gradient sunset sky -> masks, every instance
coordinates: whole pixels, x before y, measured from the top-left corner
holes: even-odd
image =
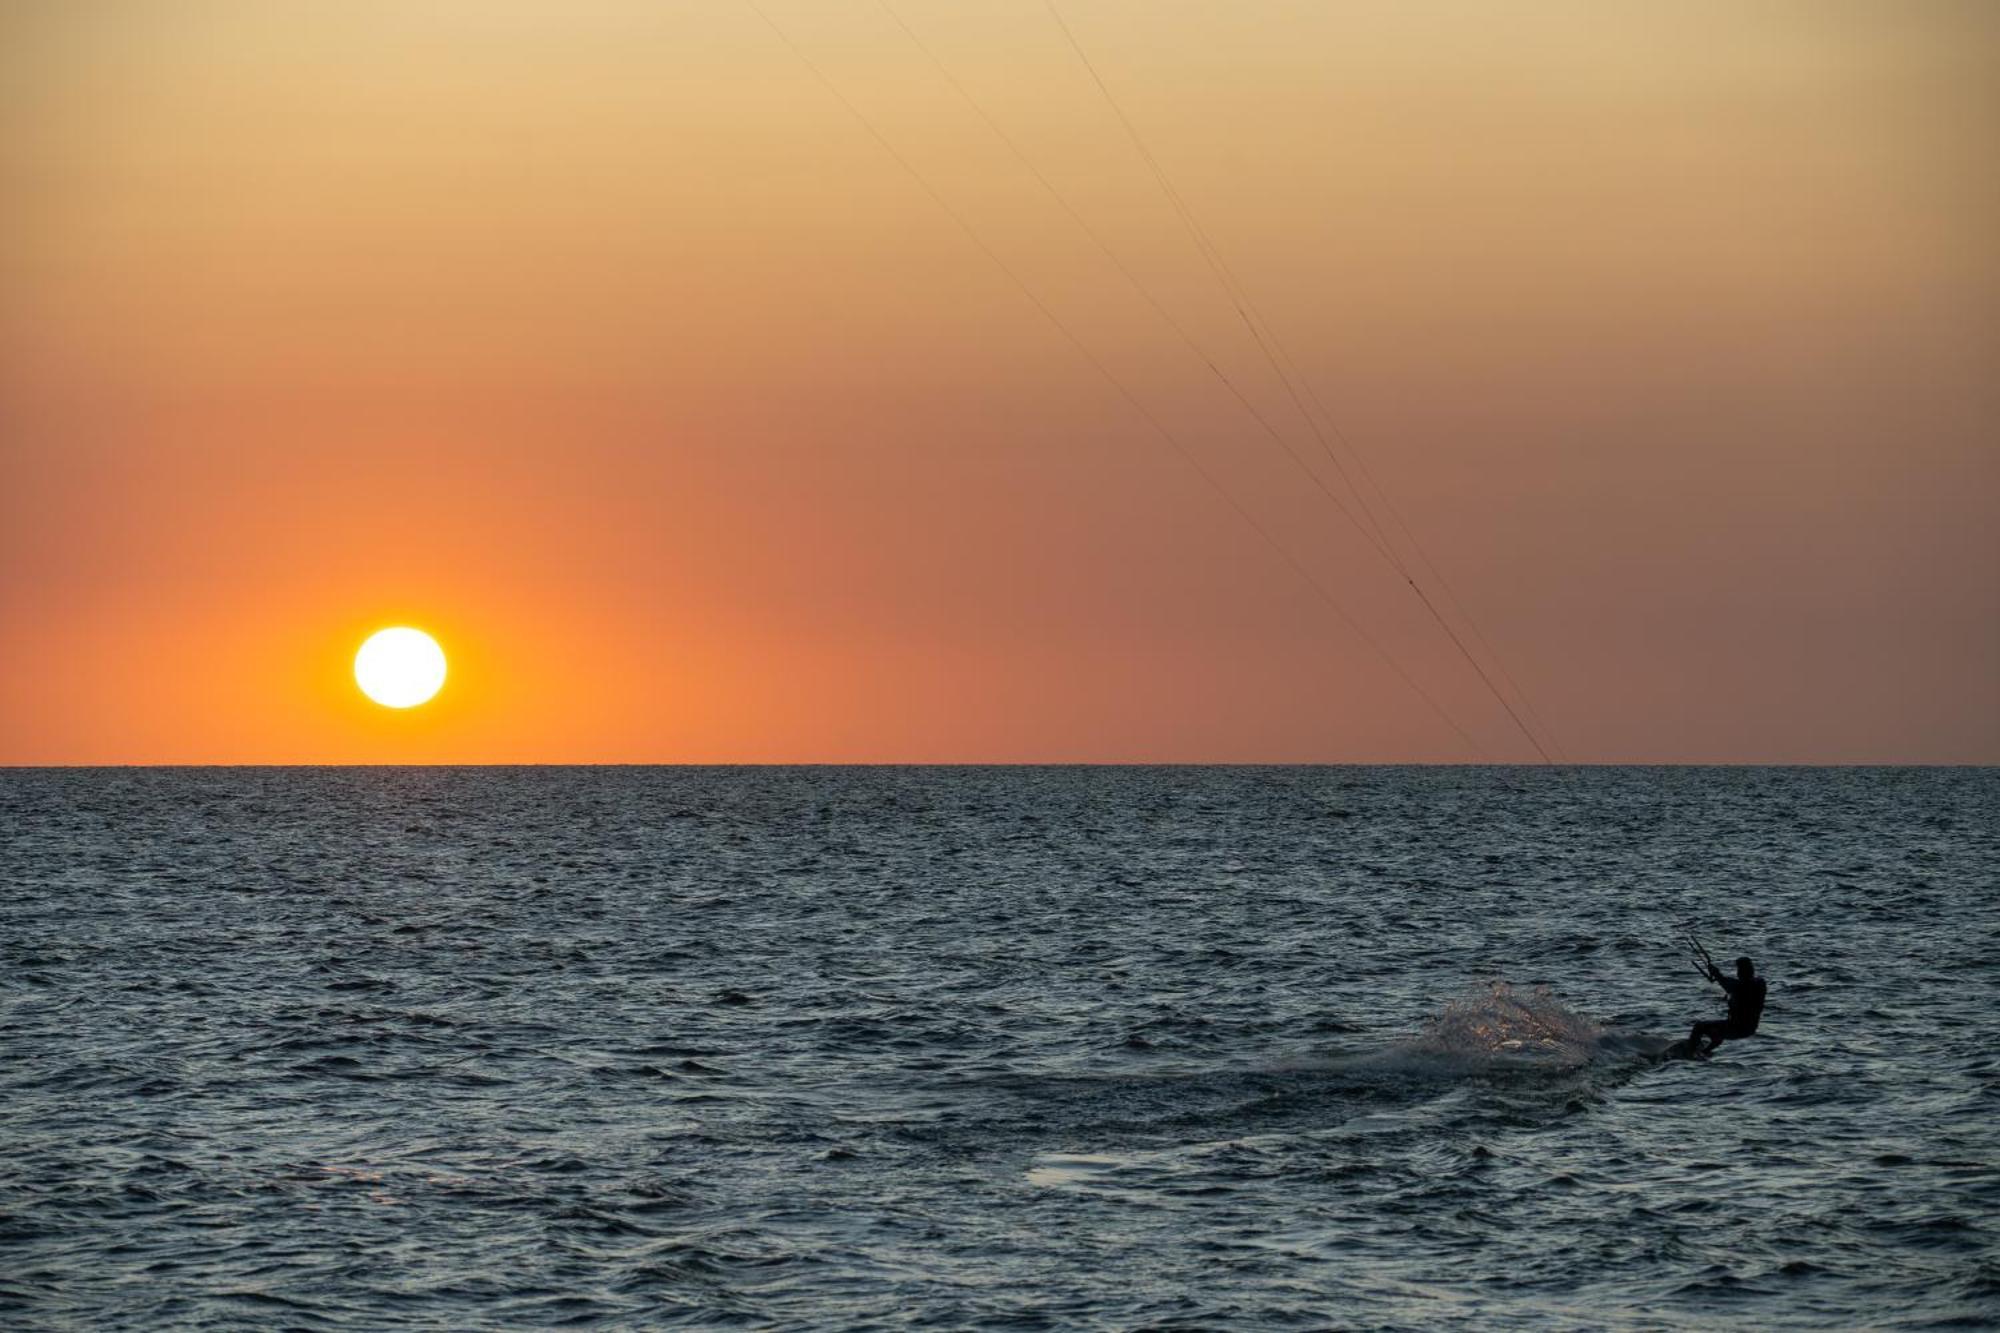
[[[0,763],[1534,760],[1493,694],[1328,494],[1344,484],[1044,0],[327,0],[14,0],[0,25]],[[1414,569],[1503,692],[1578,762],[2000,762],[2000,5],[1922,0],[1676,3],[1057,0],[1061,18],[1328,415],[1441,573]],[[356,692],[349,663],[368,630],[421,625],[451,654],[451,682],[431,705],[394,713]],[[911,39],[913,32],[1119,258],[1129,282]],[[1231,396],[1226,375],[1318,472],[1317,484]],[[1111,380],[1186,447],[1171,448]]]

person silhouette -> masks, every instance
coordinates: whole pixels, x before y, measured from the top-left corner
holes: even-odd
[[[1753,960],[1740,956],[1735,963],[1737,976],[1730,978],[1711,962],[1706,964],[1707,974],[1728,994],[1728,1011],[1725,1019],[1700,1021],[1693,1025],[1688,1041],[1690,1052],[1697,1056],[1708,1054],[1726,1040],[1745,1038],[1756,1033],[1766,1001],[1767,989],[1766,981],[1755,974]]]

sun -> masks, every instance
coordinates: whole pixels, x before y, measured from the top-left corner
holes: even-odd
[[[421,705],[435,696],[445,682],[447,672],[446,657],[436,640],[423,631],[405,626],[378,630],[362,644],[354,659],[354,674],[358,687],[374,702],[392,708],[402,709]]]

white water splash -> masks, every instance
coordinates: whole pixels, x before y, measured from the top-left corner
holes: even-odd
[[[1424,1033],[1411,1046],[1424,1054],[1471,1060],[1529,1061],[1539,1065],[1574,1066],[1591,1061],[1605,1032],[1600,1025],[1568,1008],[1544,985],[1518,994],[1508,982],[1498,981],[1446,1005],[1438,1015],[1426,1022]]]

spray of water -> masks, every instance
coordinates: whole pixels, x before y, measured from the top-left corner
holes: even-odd
[[[1596,1053],[1605,1029],[1565,1006],[1543,985],[1520,993],[1506,982],[1497,981],[1447,1004],[1438,1015],[1427,1021],[1423,1034],[1410,1047],[1423,1054],[1474,1061],[1529,1062],[1539,1065],[1567,1067],[1588,1063]]]

